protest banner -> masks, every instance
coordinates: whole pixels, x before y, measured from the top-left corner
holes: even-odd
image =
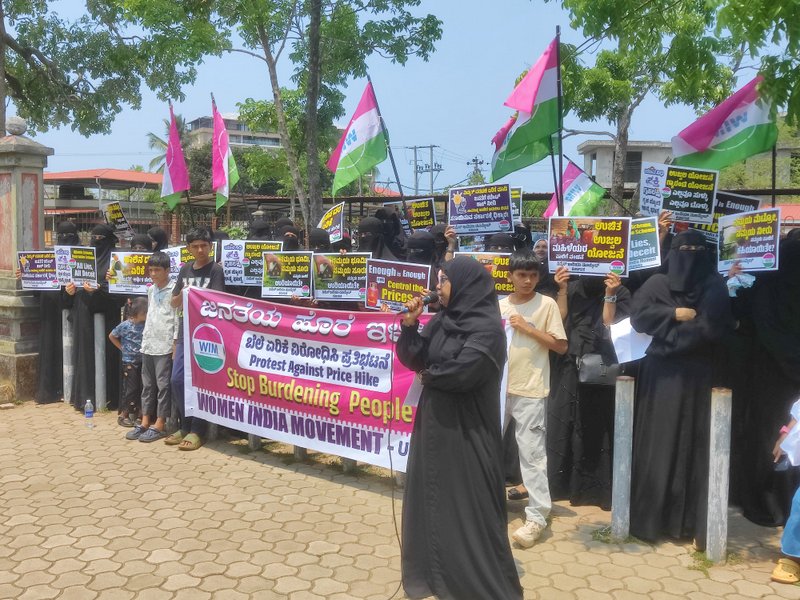
[[[205,289],[191,288],[184,296],[184,327],[188,343],[184,359],[187,414],[224,426],[289,444],[384,467],[405,471],[415,412],[413,397],[407,401],[415,374],[403,367],[392,351],[401,329],[395,315],[370,312],[342,312],[298,307],[245,298]],[[419,320],[426,324],[427,314]]]
[[[316,300],[325,301],[353,301],[364,302],[366,298],[366,284],[367,260],[371,257],[371,253],[349,253],[345,254],[333,253],[315,253],[313,257],[314,268],[313,273],[314,296]]]
[[[182,267],[185,263],[193,261],[194,259],[187,246],[179,246],[180,252],[180,264]],[[211,242],[211,249],[208,256],[212,259],[215,259],[216,255],[217,245],[219,242],[219,240],[215,240]]]
[[[54,251],[17,251],[17,258],[21,275],[22,290],[50,290],[59,289],[61,285],[58,278],[56,268],[56,260]]]
[[[147,289],[152,283],[148,271],[147,264],[152,253],[146,252],[114,252],[111,257],[110,270],[114,273],[109,282],[109,293],[115,294],[138,295],[147,295]]]
[[[522,201],[523,187],[510,187],[510,194],[512,217],[512,224],[522,223]]]
[[[646,217],[648,218],[634,219],[631,222],[629,271],[633,271],[657,267],[661,265],[661,254],[657,217]]]
[[[498,295],[503,296],[513,293],[515,287],[510,282],[508,278],[509,274],[510,253],[474,252],[469,252],[459,251],[454,253],[454,256],[464,255],[472,257],[482,264],[491,275],[495,286],[495,290]]]
[[[385,202],[384,207],[397,213],[406,234],[410,236],[413,231],[420,230],[428,230],[436,224],[435,202],[433,198],[423,198],[425,199],[409,200],[405,201],[406,213],[403,212],[403,203],[399,201],[397,202]]]
[[[509,232],[513,230],[510,194],[510,186],[506,184],[488,184],[485,185],[451,188],[449,192],[448,223],[453,226],[458,234],[479,234],[503,232]]]
[[[680,167],[659,163],[643,162],[640,183],[640,212],[646,216],[658,216],[661,210],[667,210],[673,212],[673,220],[691,223],[706,224],[712,223],[714,215],[714,207],[718,175],[718,171]]]
[[[606,275],[611,272],[624,277],[628,274],[629,266],[630,218],[624,217],[550,217],[548,231],[549,247],[549,270],[553,274],[559,266],[567,266],[572,274],[598,275]]]
[[[334,205],[334,206],[325,213],[319,221],[318,228],[326,230],[329,234],[331,244],[341,240],[345,229],[344,224],[344,202]]]
[[[379,311],[385,303],[391,311],[398,311],[402,309],[404,303],[413,297],[423,294],[424,289],[428,288],[430,277],[430,265],[426,265],[379,260],[369,258],[367,262],[367,269],[365,307]]]
[[[726,192],[717,192],[716,199],[713,222],[710,224],[688,224],[688,228],[695,229],[703,233],[709,243],[717,245],[718,241],[718,230],[719,218],[723,216],[758,210],[760,207],[760,199]]]
[[[170,282],[176,282],[181,268],[186,263],[195,260],[186,246],[177,246],[161,250],[170,257]],[[220,242],[218,240],[211,243],[211,251],[209,255],[213,260],[216,253],[216,244]],[[261,285],[260,282],[256,285]]]
[[[261,296],[265,298],[289,298],[294,295],[303,298],[311,298],[312,274],[312,252],[263,252],[263,272]]]
[[[734,263],[739,263],[745,271],[766,271],[777,270],[779,266],[779,251],[781,215],[780,208],[744,212],[738,214],[722,216],[719,221],[720,230],[718,252],[718,272],[727,273]]]
[[[54,249],[57,276],[61,285],[72,283],[77,287],[81,287],[85,281],[93,287],[97,287],[97,280],[95,248],[91,247],[69,246],[57,246]]]
[[[261,286],[263,271],[263,252],[278,252],[282,250],[283,242],[277,241],[229,240],[222,240],[222,259],[221,263],[224,273],[226,285]]]
[[[125,215],[120,203],[116,201],[114,202],[104,203],[102,208],[106,222],[114,229],[114,233],[117,237],[127,239],[131,238],[134,234],[133,230]]]

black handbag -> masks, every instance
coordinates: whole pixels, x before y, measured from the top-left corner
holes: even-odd
[[[578,379],[581,384],[594,385],[615,386],[617,377],[622,373],[621,365],[616,363],[607,364],[607,362],[600,353],[587,353],[576,358],[576,362],[578,371]]]

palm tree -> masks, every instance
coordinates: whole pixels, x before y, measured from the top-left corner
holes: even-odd
[[[163,119],[166,134],[163,139],[152,132],[147,133],[148,144],[151,149],[159,151],[159,154],[150,161],[149,168],[151,172],[162,172],[165,164],[166,152],[168,143],[170,123],[169,119]],[[185,150],[188,139],[188,131],[184,118],[179,114],[175,114],[176,125],[181,142],[181,146]]]

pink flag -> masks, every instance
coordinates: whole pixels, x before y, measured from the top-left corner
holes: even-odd
[[[570,161],[569,160],[563,175],[562,192],[568,189],[575,179],[584,172]],[[557,195],[554,191],[549,204],[543,215],[546,219],[557,214],[557,210],[558,204],[557,199]]]
[[[223,119],[221,115],[218,111],[215,102],[212,97],[213,142],[212,143],[212,189],[227,187],[228,181],[226,165],[227,161],[227,155],[229,151],[229,136]]]
[[[495,144],[497,153],[499,152],[506,139],[507,135],[514,125],[517,119],[517,115],[513,115],[501,128],[495,135],[492,139],[491,143]]]
[[[172,105],[170,104],[170,123],[168,141],[165,156],[165,164],[163,176],[161,196],[172,210],[179,202],[181,193],[190,188],[189,176],[181,144],[180,136],[177,127]]]
[[[538,103],[537,96],[540,91],[548,95],[550,90],[556,88],[556,81],[545,81],[545,85],[541,85],[543,79],[552,79],[557,77],[557,50],[558,38],[552,41],[544,52],[515,88],[504,104],[509,107],[528,114],[532,113],[534,105]],[[549,98],[538,98],[538,102]]]

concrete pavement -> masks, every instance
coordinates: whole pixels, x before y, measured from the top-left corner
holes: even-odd
[[[400,519],[401,491],[392,502],[391,482],[385,471],[369,468],[344,475],[337,461],[321,455],[299,464],[273,443],[251,452],[245,440],[218,440],[192,453],[157,443],[126,442],[113,414],[96,414],[94,431],[84,428],[83,416],[64,404],[41,406],[26,404],[0,412],[0,599],[217,599],[384,600],[404,597],[399,585],[399,552],[393,513]],[[779,531],[755,526],[733,513],[729,549],[733,558],[724,566],[709,566],[693,556],[688,546],[605,543],[603,528],[609,525],[611,515],[598,509],[555,504],[552,527],[532,550],[513,549],[527,599],[724,599],[728,600],[800,598],[800,587],[770,583],[769,576],[779,548]],[[522,522],[524,502],[510,504],[509,533]]]

